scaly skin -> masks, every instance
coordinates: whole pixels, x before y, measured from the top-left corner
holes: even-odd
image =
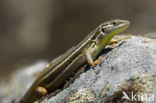
[[[31,103],[37,100],[42,98],[44,95],[49,94],[58,89],[65,84],[67,79],[69,79],[71,75],[75,72],[82,66],[87,63],[93,66],[94,66],[98,63],[94,62],[94,60],[96,57],[101,51],[109,42],[115,35],[121,32],[126,29],[129,25],[129,21],[125,20],[110,20],[112,21],[105,22],[103,23],[94,30],[76,46],[62,56],[52,64],[47,67],[38,77],[34,82],[27,92],[22,98],[19,102],[20,103]],[[37,92],[42,91],[39,93]],[[41,92],[44,91],[44,93]]]

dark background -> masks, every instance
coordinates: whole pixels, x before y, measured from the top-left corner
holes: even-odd
[[[98,25],[103,22],[108,20],[115,19],[126,19],[131,21],[131,25],[125,33],[138,34],[143,33],[143,34],[152,32],[156,31],[156,21],[155,23],[156,17],[156,0],[0,0],[0,77],[7,77],[8,74],[21,67],[32,64],[38,60],[46,60],[50,61],[57,56],[64,52],[71,47],[76,44],[81,40],[92,30]]]

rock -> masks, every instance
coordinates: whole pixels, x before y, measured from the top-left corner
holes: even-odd
[[[142,95],[146,95],[150,97],[148,98],[143,98],[148,100],[143,100],[144,101],[156,101],[156,100],[153,100],[153,97],[156,96],[156,42],[151,41],[150,43],[151,39],[147,38],[133,36],[129,39],[125,40],[118,43],[116,48],[106,54],[105,55],[102,60],[100,65],[96,66],[97,67],[92,67],[87,71],[81,74],[80,77],[75,80],[73,84],[72,84],[67,88],[62,91],[55,96],[48,99],[45,99],[43,103],[82,103],[86,102],[99,103],[121,103],[121,99],[123,103],[135,103],[132,101],[136,100],[137,101],[141,101],[141,97]],[[131,102],[125,102],[129,99],[127,98],[121,98],[127,94]],[[134,98],[130,96],[132,96],[132,93],[138,96],[138,98]],[[137,103],[142,103],[140,102],[134,102]]]
[[[10,80],[6,81],[0,83],[0,103],[13,103],[19,100],[24,94],[33,82],[38,72],[42,71],[47,63],[46,61],[39,61],[34,64],[30,66],[26,67],[21,70],[21,69],[17,71],[12,74],[11,73]]]
[[[96,103],[144,103],[142,102],[151,103],[155,103],[156,101],[155,97],[156,95],[156,41],[152,41],[154,40],[152,39],[141,37],[133,36],[129,39],[123,40],[116,44],[115,48],[105,54],[105,55],[102,59],[100,64],[95,67],[89,67],[89,69],[83,73],[68,87],[64,89],[60,92],[57,95],[53,96],[48,95],[43,101],[43,103],[83,103],[87,102]],[[10,102],[5,102],[3,101],[9,99],[9,97],[16,97],[10,92],[7,98],[5,94],[0,92],[1,103],[8,103]],[[24,81],[26,82],[22,84],[21,82],[20,87],[25,87],[27,81],[26,77],[18,76],[18,74],[12,78],[12,80],[16,80],[20,79]],[[22,96],[18,96],[22,94],[27,90],[22,88],[22,90],[17,90],[18,92],[16,96],[17,100]],[[15,90],[12,88],[16,88],[20,86],[18,83],[18,86],[11,86],[10,90]],[[9,91],[5,89],[7,88],[2,87],[1,86],[0,91],[2,90]],[[20,75],[24,75],[21,70]],[[29,87],[31,83],[29,82]],[[43,69],[43,64],[42,67]],[[28,84],[27,87],[28,89]]]

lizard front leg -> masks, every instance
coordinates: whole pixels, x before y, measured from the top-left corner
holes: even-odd
[[[89,65],[90,63],[91,66],[95,66],[100,63],[101,58],[102,60],[103,55],[99,57],[98,58],[98,59],[94,61],[92,56],[93,52],[93,51],[97,51],[94,49],[98,49],[98,45],[97,41],[92,41],[92,42],[89,47],[84,50],[84,52],[86,59]]]

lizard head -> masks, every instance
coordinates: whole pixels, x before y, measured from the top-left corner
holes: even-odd
[[[113,20],[105,22],[102,24],[101,23],[100,31],[103,33],[107,34],[111,34],[113,32],[117,33],[115,34],[122,32],[124,30],[129,26],[130,22],[126,20],[125,20],[115,19],[117,20]]]
[[[99,35],[96,37],[96,41],[98,41],[100,46],[98,47],[102,48],[107,45],[110,40],[116,35],[124,30],[129,26],[130,22],[126,20],[122,20],[116,19],[117,20],[113,20],[105,22],[100,25],[97,30],[96,35]]]

